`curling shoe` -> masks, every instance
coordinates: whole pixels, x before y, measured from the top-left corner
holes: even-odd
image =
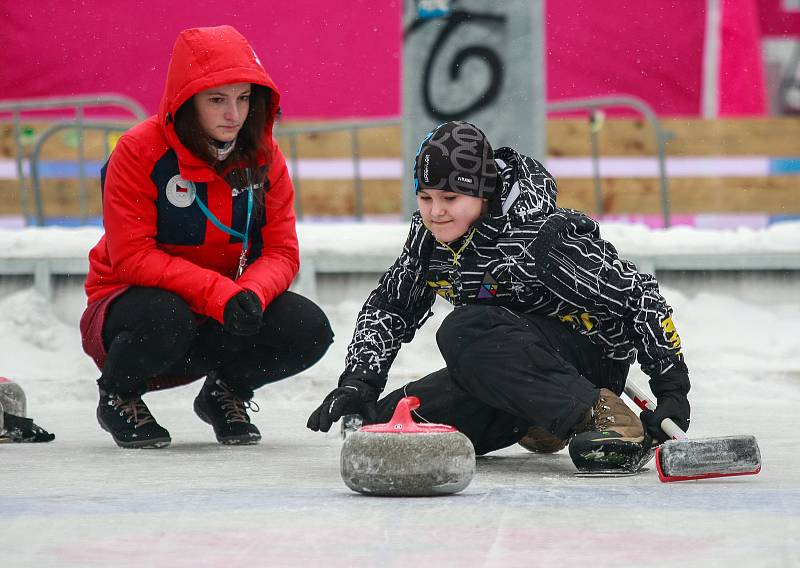
[[[569,451],[572,461],[580,471],[589,472],[622,470],[632,472],[638,471],[650,458],[650,440],[645,435],[643,426],[638,416],[616,395],[610,390],[601,388],[596,402],[587,412],[584,418],[576,428],[576,434],[569,443]]]
[[[259,411],[258,405],[249,398],[244,398],[235,392],[222,380],[211,375],[207,379],[202,389],[194,401],[194,411],[202,420],[212,426],[219,443],[229,445],[243,445],[260,443],[261,435],[257,427],[251,423],[246,410]]]
[[[138,394],[123,396],[105,391],[101,387],[97,413],[97,418],[100,425],[105,431],[109,432],[117,445],[123,448],[164,448],[172,442],[169,432],[157,423],[147,406]]]
[[[590,432],[602,432],[607,431],[615,433],[617,439],[621,441],[640,443],[644,441],[644,429],[640,419],[627,404],[609,389],[601,388],[596,402],[587,412],[580,424],[575,429],[575,433]]]

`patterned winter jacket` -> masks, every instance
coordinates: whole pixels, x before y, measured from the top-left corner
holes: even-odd
[[[340,382],[347,378],[358,378],[383,389],[390,367],[403,342],[409,342],[426,319],[437,294],[456,306],[476,304],[503,306],[515,311],[540,314],[557,318],[603,347],[608,358],[632,363],[638,358],[655,394],[676,390],[686,393],[689,389],[688,371],[681,352],[681,342],[671,318],[672,311],[659,292],[657,282],[651,275],[639,273],[631,262],[619,258],[614,246],[600,238],[598,223],[580,212],[556,207],[557,186],[553,178],[540,163],[509,148],[495,150],[495,160],[503,182],[499,197],[489,214],[475,224],[472,231],[448,247],[436,241],[416,212],[412,218],[409,236],[401,254],[382,278],[360,311]]]

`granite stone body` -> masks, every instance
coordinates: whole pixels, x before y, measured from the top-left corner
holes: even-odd
[[[7,413],[22,417],[26,417],[26,397],[22,388],[15,382],[4,377],[0,377],[0,407]]]
[[[475,469],[475,455],[473,445],[465,435],[459,432],[413,433],[382,433],[357,431],[345,439],[341,453],[341,475],[347,486],[354,491],[367,495],[386,496],[431,496],[451,494],[461,491],[471,482]]]

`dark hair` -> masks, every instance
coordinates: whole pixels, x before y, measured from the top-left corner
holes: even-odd
[[[235,148],[225,160],[219,162],[211,146],[209,138],[200,124],[193,97],[184,102],[175,114],[175,130],[179,140],[187,149],[210,165],[234,187],[245,187],[252,184],[259,188],[254,194],[257,205],[263,204],[263,196],[265,189],[268,165],[262,169],[258,166],[259,155],[266,155],[263,139],[271,102],[271,90],[261,85],[251,84],[248,115],[237,137]]]

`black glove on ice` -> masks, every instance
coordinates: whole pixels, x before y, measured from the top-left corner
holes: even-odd
[[[362,416],[365,423],[375,422],[377,415],[377,409],[376,405],[379,393],[377,388],[365,382],[355,379],[348,379],[341,382],[340,386],[327,395],[320,406],[310,416],[306,426],[313,431],[329,431],[331,425],[347,414],[358,414]]]
[[[647,431],[654,439],[660,443],[665,441],[671,439],[660,427],[661,422],[666,418],[672,419],[684,432],[688,430],[690,419],[690,406],[686,396],[678,392],[668,392],[657,398],[657,407],[655,411],[645,410],[641,412],[640,418]]]
[[[247,336],[256,334],[259,330],[262,322],[263,312],[260,300],[254,292],[247,290],[238,293],[231,298],[225,306],[223,314],[223,326],[226,331],[234,335]]]
[[[32,419],[18,416],[3,412],[3,418],[4,430],[0,428],[0,442],[4,439],[19,443],[34,443],[49,442],[55,439],[55,435],[48,432],[34,423]]]

